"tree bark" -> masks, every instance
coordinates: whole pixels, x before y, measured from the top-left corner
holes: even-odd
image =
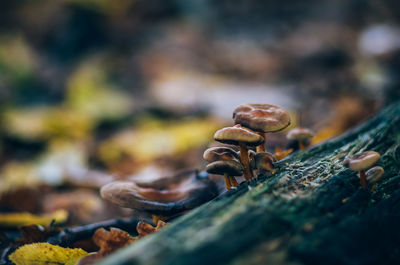
[[[137,242],[103,260],[100,264],[170,265],[240,264],[268,264],[279,265],[310,264],[339,265],[400,264],[400,113],[400,102],[388,107],[372,119],[341,136],[307,150],[300,151],[277,163],[278,171],[271,177],[262,177],[252,186],[242,183],[238,189],[227,192],[210,202],[175,220],[162,230]],[[357,173],[342,167],[344,157],[368,150],[376,150],[383,156],[378,164],[384,167],[385,171],[384,177],[376,186],[373,192],[361,188]]]

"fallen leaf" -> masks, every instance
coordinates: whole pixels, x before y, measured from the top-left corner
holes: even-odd
[[[5,209],[10,212],[27,212],[36,213],[41,211],[42,207],[43,197],[52,190],[52,187],[45,185],[34,185],[34,184],[29,187],[17,187],[13,186],[12,189],[4,193],[0,193],[0,210]],[[3,184],[0,180],[0,186]]]
[[[39,216],[31,214],[26,212],[16,213],[10,213],[0,214],[0,226],[7,227],[16,227],[30,225],[35,224],[37,225],[48,226],[54,221],[55,224],[63,223],[67,220],[68,216],[68,212],[64,210],[58,210],[48,215]]]
[[[207,118],[195,119],[172,123],[154,119],[143,120],[138,126],[120,132],[101,143],[98,149],[98,158],[111,168],[119,168],[120,161],[127,161],[132,166],[130,174],[140,169],[139,165],[144,166],[159,158],[167,156],[175,156],[179,154],[187,152],[192,149],[206,145],[210,141],[210,137],[221,124],[218,120]]]
[[[167,225],[166,223],[161,220],[158,220],[157,223],[156,227],[154,227],[151,225],[147,223],[142,221],[138,222],[137,227],[137,231],[140,238],[152,233],[156,232],[163,228],[163,227]]]
[[[65,248],[47,243],[34,243],[32,244],[25,245],[19,248],[9,256],[9,259],[17,265],[42,265],[55,264],[72,265],[76,263],[79,259],[87,255],[88,253],[81,249],[77,249]]]
[[[104,228],[101,228],[96,230],[96,231],[92,238],[95,244],[100,247],[99,254],[103,256],[107,255],[118,249],[133,243],[136,239],[128,234],[128,233],[122,230],[115,228],[110,228],[110,231],[105,230]]]
[[[281,160],[286,157],[291,153],[293,152],[293,149],[284,150],[278,147],[276,148],[275,148],[273,157],[278,161]]]
[[[33,162],[10,161],[3,166],[0,171],[0,195],[5,193],[14,191],[21,188],[25,188],[38,186],[41,183],[36,172],[35,166]]]
[[[103,228],[97,229],[95,233],[92,238],[93,242],[101,249],[98,252],[92,253],[82,258],[76,265],[81,265],[94,264],[94,263],[115,251],[132,243],[136,241],[139,238],[132,237],[126,232],[122,230],[115,228],[111,227],[109,232]]]

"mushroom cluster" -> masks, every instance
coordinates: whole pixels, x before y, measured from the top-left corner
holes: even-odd
[[[373,151],[367,151],[360,154],[347,158],[343,161],[343,165],[353,171],[358,171],[361,185],[364,190],[369,186],[371,187],[372,192],[375,186],[375,185],[382,177],[384,173],[384,169],[379,166],[372,167],[380,160],[380,153]]]
[[[233,111],[234,126],[220,129],[214,135],[214,139],[219,142],[226,144],[234,145],[239,147],[239,155],[232,148],[226,147],[216,147],[210,148],[205,151],[203,156],[206,161],[210,163],[206,166],[206,171],[211,174],[224,175],[225,181],[225,185],[228,190],[239,185],[234,177],[243,175],[247,182],[254,179],[254,175],[253,170],[257,170],[258,173],[265,174],[272,170],[274,160],[273,156],[265,151],[265,145],[266,133],[281,131],[290,125],[290,116],[285,110],[277,106],[268,104],[241,104]],[[249,149],[255,146],[257,153]]]

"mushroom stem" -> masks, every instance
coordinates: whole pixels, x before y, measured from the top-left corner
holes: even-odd
[[[306,148],[306,146],[302,140],[300,140],[299,143],[299,149],[302,150]]]
[[[228,191],[229,189],[230,191],[231,187],[230,179],[227,173],[224,173],[225,186]]]
[[[367,181],[365,172],[366,172],[365,170],[361,170],[360,173],[360,179],[361,187],[362,185],[363,189],[366,189],[367,187]]]
[[[160,221],[165,221],[167,218],[163,216],[157,215],[152,215],[152,220],[155,226],[156,225],[158,225],[156,224]]]
[[[241,161],[245,168],[244,172],[244,176],[247,181],[251,180],[253,177],[253,173],[250,168],[249,160],[248,149],[245,143],[241,142],[239,142],[240,151],[240,155]]]
[[[260,145],[256,147],[257,154],[258,153],[267,151],[266,150],[266,133],[260,132],[255,132],[259,135],[264,138],[264,142]]]
[[[235,187],[239,186],[239,185],[234,176],[231,176],[229,177],[230,179],[231,186]]]

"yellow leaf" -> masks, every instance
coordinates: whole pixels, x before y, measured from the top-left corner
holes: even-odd
[[[55,219],[55,223],[62,223],[66,221],[68,217],[68,211],[60,209],[49,215],[39,216],[35,215],[25,212],[20,213],[16,213],[0,214],[0,226],[9,227],[14,227],[30,225],[34,224],[38,225],[47,226]]]
[[[45,106],[47,107],[21,108],[12,108],[8,109],[1,114],[1,116],[5,125],[4,129],[10,134],[17,137],[28,140],[46,140],[50,138],[81,139],[85,139],[91,132],[96,123],[91,117],[84,112],[65,106]]]
[[[93,121],[97,121],[103,119],[114,119],[131,113],[133,104],[132,97],[125,92],[117,88],[114,83],[110,81],[110,74],[107,69],[104,57],[100,56],[95,56],[82,63],[70,77],[67,83],[66,105],[69,109],[74,110],[80,114],[87,116]],[[100,2],[96,0],[95,2]]]
[[[273,155],[276,160],[279,161],[281,160],[293,152],[293,149],[284,150],[278,147],[274,149],[274,155]]]
[[[10,161],[3,166],[0,170],[0,194],[15,190],[19,188],[28,187],[33,187],[41,183],[35,171],[35,167],[34,163],[30,162],[20,161]]]
[[[69,248],[65,248],[47,243],[36,243],[25,245],[19,248],[9,256],[10,260],[17,265],[62,265],[74,265],[79,259],[88,254],[87,252],[79,248],[73,249]]]
[[[125,157],[131,157],[139,164],[145,164],[159,157],[168,156],[183,153],[193,148],[204,146],[211,141],[213,133],[221,126],[221,122],[210,118],[200,118],[183,121],[168,122],[157,120],[146,120],[136,127],[119,133],[115,135],[101,144],[98,151],[100,159],[109,165],[118,161]]]

